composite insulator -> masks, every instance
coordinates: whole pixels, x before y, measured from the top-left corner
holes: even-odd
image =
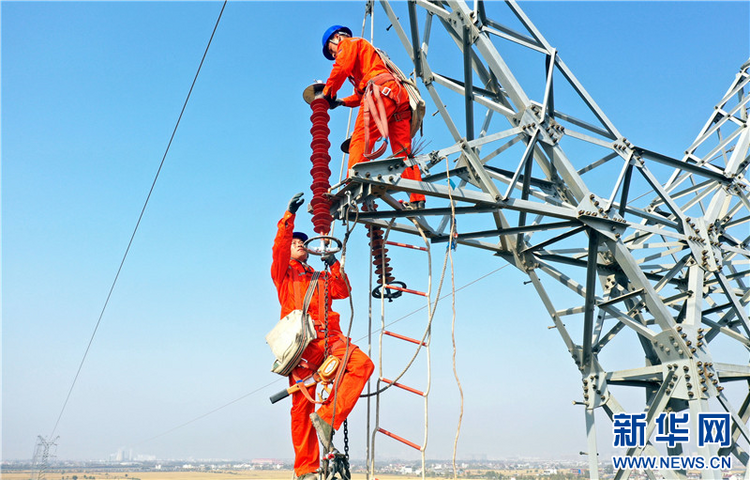
[[[390,285],[399,284],[405,288],[407,286],[402,282],[397,282],[391,274],[392,268],[389,263],[390,259],[387,255],[388,250],[386,247],[383,228],[372,225],[367,226],[367,235],[370,239],[369,244],[371,248],[372,261],[375,268],[375,273],[379,279],[377,280],[378,286],[372,292],[372,297],[379,298],[382,296],[390,301],[401,296],[401,291],[393,289],[386,288],[381,293],[381,287],[385,284]],[[369,209],[375,211],[378,207],[373,203]],[[368,211],[368,207],[364,204],[363,211]]]
[[[385,246],[385,241],[383,237],[383,229],[375,226],[369,226],[367,235],[370,239],[370,244],[372,255],[372,261],[375,268],[375,273],[378,277],[378,284],[382,284],[385,277],[385,284],[392,284],[396,279],[391,275],[393,269],[389,264],[390,260],[387,254],[388,250]]]
[[[311,188],[313,197],[310,203],[312,208],[313,216],[312,220],[314,231],[320,235],[325,235],[329,232],[333,219],[330,212],[331,202],[325,195],[330,187],[329,179],[331,173],[329,168],[330,158],[329,152],[330,144],[328,138],[330,131],[328,127],[329,118],[328,111],[329,107],[326,99],[321,97],[314,100],[310,103],[312,111],[311,119],[312,125],[310,131],[312,135],[312,140],[311,144],[312,152],[311,156],[312,168],[310,172],[312,176],[312,183]]]

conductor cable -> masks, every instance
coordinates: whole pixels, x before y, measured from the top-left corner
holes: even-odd
[[[162,433],[158,434],[134,445],[139,445],[163,436],[195,422],[238,402],[280,382],[285,381],[284,376],[279,378],[240,397],[197,417],[185,422]],[[454,291],[458,292],[496,273],[511,265],[507,262],[506,264],[483,275],[460,287]],[[386,328],[413,316],[428,307],[422,306],[387,324]],[[354,341],[357,342],[367,339],[369,334],[368,334]],[[439,299],[447,298],[451,294],[447,294]],[[377,392],[372,392],[372,395],[367,395],[368,397],[372,396]],[[379,333],[378,329],[371,333]]]
[[[109,302],[137,232],[167,156],[185,110],[215,34],[222,16],[228,0],[225,0],[221,9],[193,80],[173,130],[170,138],[139,216],[124,253],[91,336],[66,397],[51,434],[50,438],[54,436],[80,374]]]

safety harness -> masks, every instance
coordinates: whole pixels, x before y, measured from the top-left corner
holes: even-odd
[[[325,347],[324,348],[324,362],[330,354],[330,347],[345,343],[338,335],[330,339],[331,341],[329,346],[328,323],[328,277],[323,275],[325,293],[323,302],[318,301],[318,319],[324,318],[324,324],[322,330],[316,323],[315,327],[316,331],[324,334]],[[314,271],[310,284],[306,293],[304,301],[305,311],[310,303],[313,291],[319,288],[319,280],[322,272]],[[309,402],[317,404],[321,404],[325,402],[322,396],[322,392],[319,393],[320,401],[316,401],[308,391],[306,387],[298,389]],[[317,371],[321,365],[316,365],[304,359],[297,366],[314,372]],[[301,291],[300,282],[294,282],[295,298],[298,304],[301,298]],[[290,375],[295,383],[304,381],[307,377],[301,377],[295,369]],[[326,387],[332,382],[326,382],[321,385],[323,390],[330,395],[331,391],[331,387]],[[306,275],[308,272],[306,264],[302,264]]]
[[[389,119],[386,114],[382,96],[390,97],[394,102],[399,103],[399,98],[394,98],[395,92],[389,87],[381,87],[386,82],[392,80],[398,85],[399,89],[398,93],[400,97],[403,93],[403,88],[398,78],[389,72],[384,72],[372,78],[368,83],[363,96],[363,111],[365,151],[363,155],[370,160],[378,158],[384,153],[388,143],[389,130],[388,125]],[[370,144],[370,123],[373,120],[381,137],[384,141],[377,150],[373,150]],[[395,112],[392,116],[396,121],[406,118],[410,111],[408,103],[406,108],[400,111]]]

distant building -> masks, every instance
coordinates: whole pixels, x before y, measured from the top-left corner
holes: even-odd
[[[278,470],[284,467],[282,462],[276,459],[260,458],[262,459],[253,459],[251,462],[254,468],[265,469],[273,469]]]

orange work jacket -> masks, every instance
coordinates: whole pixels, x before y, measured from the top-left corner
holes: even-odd
[[[271,269],[271,276],[276,287],[281,308],[280,319],[296,309],[302,309],[305,295],[315,270],[308,265],[295,260],[291,258],[291,245],[293,237],[295,215],[287,211],[278,223],[278,228],[273,247],[273,257]],[[318,338],[325,338],[325,283],[329,284],[327,301],[328,313],[328,334],[335,333],[341,334],[339,315],[331,309],[332,299],[343,299],[349,296],[350,287],[347,276],[342,273],[340,265],[338,261],[330,267],[330,272],[324,272],[320,275],[307,311],[315,321]]]
[[[359,104],[369,81],[382,73],[390,73],[390,72],[371,43],[362,38],[343,38],[338,45],[338,52],[331,72],[322,93],[331,97],[335,96],[342,85],[347,78],[353,83],[355,91],[351,96],[341,99],[347,107],[355,107]]]

